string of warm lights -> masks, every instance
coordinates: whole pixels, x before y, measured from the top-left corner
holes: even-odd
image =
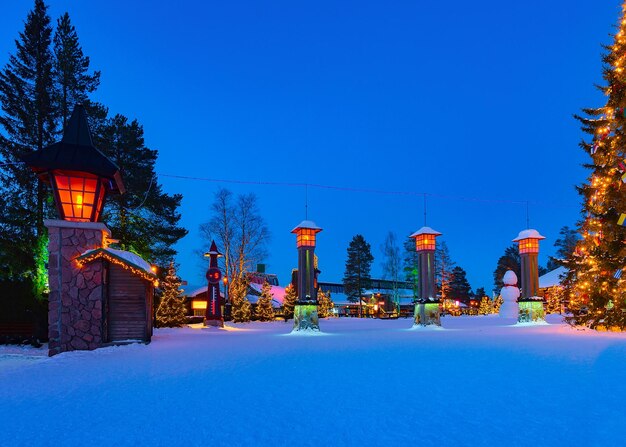
[[[624,206],[624,193],[621,189],[626,180],[626,160],[624,152],[623,132],[626,126],[626,115],[624,82],[626,55],[626,5],[625,3],[619,31],[615,36],[612,52],[605,56],[605,70],[604,75],[609,85],[605,89],[608,99],[605,107],[590,113],[600,119],[582,119],[583,125],[588,130],[595,130],[592,142],[586,146],[593,162],[592,167],[593,171],[587,184],[579,188],[585,198],[584,207],[586,212],[582,225],[582,239],[577,245],[572,258],[568,263],[570,272],[566,280],[569,287],[570,309],[574,310],[573,322],[580,324],[585,324],[600,330],[624,330],[626,326],[626,285],[623,278],[625,247],[621,226],[626,226],[626,210],[616,209]],[[616,213],[617,219],[612,219]]]
[[[151,282],[156,287],[158,287],[158,280],[155,274],[151,272],[148,272],[142,268],[136,266],[125,260],[121,259],[104,249],[95,249],[75,259],[76,264],[80,268],[89,263],[98,259],[103,259],[111,263],[121,267],[134,275],[138,276],[143,279]]]

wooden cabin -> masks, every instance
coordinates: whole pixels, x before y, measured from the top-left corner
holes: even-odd
[[[109,248],[100,248],[88,252],[81,256],[81,262],[86,263],[101,261],[104,269],[103,282],[103,306],[102,312],[103,344],[113,344],[136,341],[150,343],[153,332],[153,301],[156,276],[152,271],[150,265],[136,254],[130,252]]]

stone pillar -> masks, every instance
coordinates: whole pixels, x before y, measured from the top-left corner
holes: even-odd
[[[105,337],[104,318],[105,274],[104,261],[97,260],[79,268],[74,260],[86,251],[104,246],[106,237],[110,236],[110,232],[104,224],[91,222],[74,222],[62,220],[46,220],[45,224],[49,232],[49,310],[48,314],[49,356],[72,350],[91,350],[102,346]]]

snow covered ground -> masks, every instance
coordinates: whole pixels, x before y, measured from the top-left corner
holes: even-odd
[[[445,317],[442,331],[410,331],[411,320],[372,320],[340,319],[320,321],[328,337],[285,337],[292,325],[281,322],[232,325],[230,330],[184,328],[156,330],[152,343],[61,354],[53,358],[41,357],[42,350],[0,347],[0,446],[188,445],[271,446],[395,445],[574,446],[622,446],[626,444],[626,335],[577,331],[561,324],[536,327],[506,327],[498,317]]]

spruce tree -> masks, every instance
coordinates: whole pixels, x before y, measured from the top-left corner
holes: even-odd
[[[286,322],[289,319],[293,318],[295,305],[297,298],[297,292],[294,286],[290,283],[285,289],[285,295],[283,303],[283,316]]]
[[[134,252],[161,265],[168,263],[176,253],[174,246],[188,231],[178,225],[181,217],[178,210],[183,196],[179,194],[170,195],[164,192],[156,177],[155,168],[158,152],[145,146],[143,128],[136,120],[130,121],[120,114],[106,120],[97,130],[94,140],[95,146],[117,164],[123,177],[126,193],[122,195],[113,195],[108,197],[103,213],[103,218],[123,248]]]
[[[622,273],[626,265],[626,198],[624,191],[626,179],[626,61],[624,57],[626,50],[626,1],[623,5],[617,33],[613,37],[613,45],[605,47],[608,51],[603,57],[603,77],[606,84],[599,88],[608,98],[604,107],[583,109],[585,116],[577,116],[583,131],[592,136],[590,141],[582,141],[580,145],[589,156],[589,162],[584,166],[590,170],[586,183],[576,188],[583,199],[581,212],[582,218],[577,225],[582,236],[574,251],[564,263],[569,270],[565,283],[572,316],[568,321],[573,324],[585,325],[592,328],[618,330],[626,330],[626,274]]]
[[[31,277],[35,283],[40,282],[37,276],[37,266],[43,264],[45,254],[39,249],[46,244],[41,240],[46,234],[43,222],[50,204],[48,192],[44,184],[33,175],[29,168],[20,163],[22,157],[53,142],[57,129],[55,120],[56,114],[53,83],[53,56],[50,49],[52,29],[44,0],[36,0],[32,11],[28,13],[23,30],[16,41],[16,53],[10,55],[8,63],[0,72],[0,102],[2,109],[0,120],[0,192],[3,197],[3,206],[0,210],[0,236],[10,235],[8,239],[3,237],[0,241],[0,252],[16,254],[3,261],[9,263],[12,274],[20,278]],[[6,269],[0,275],[5,276]]]
[[[161,285],[163,295],[156,314],[157,325],[160,327],[180,327],[186,323],[186,310],[184,300],[180,291],[181,282],[180,278],[176,275],[176,270],[173,263],[170,263],[165,277]]]
[[[518,278],[521,278],[521,260],[518,247],[513,244],[505,249],[504,255],[498,259],[496,268],[493,274],[494,282],[494,290],[499,291],[504,285],[502,280],[506,271],[511,270],[515,273]]]
[[[89,74],[90,58],[83,54],[75,27],[71,23],[69,15],[66,11],[58,20],[53,40],[54,57],[54,75],[56,99],[58,106],[58,114],[60,118],[62,127],[64,129],[75,105],[85,103],[88,98],[88,93],[94,92],[100,84],[100,72],[96,70],[93,74]]]
[[[251,317],[252,310],[251,309],[251,304],[247,298],[248,286],[248,280],[244,277],[240,277],[234,279],[231,283],[229,291],[231,303],[231,316],[234,322],[249,322]]]
[[[371,252],[371,245],[367,243],[362,235],[357,234],[352,239],[347,250],[347,258],[345,266],[345,271],[343,280],[345,293],[349,301],[359,303],[359,316],[362,316],[362,303],[361,298],[365,289],[370,288],[371,279],[370,270],[374,258]]]
[[[467,279],[465,270],[458,266],[457,266],[452,269],[452,277],[450,283],[450,287],[449,294],[451,299],[458,300],[462,302],[468,303],[471,297],[471,287]]]
[[[334,304],[332,301],[330,296],[330,292],[326,292],[326,293],[319,289],[317,298],[318,300],[318,318],[326,318],[330,316],[333,306],[334,308]]]
[[[547,266],[547,270],[551,271],[563,265],[564,261],[568,259],[571,256],[575,249],[580,236],[577,230],[569,228],[568,226],[563,226],[559,232],[560,236],[554,243],[554,247],[556,247],[556,257],[549,257]]]
[[[265,281],[262,287],[261,295],[257,301],[255,312],[255,318],[260,321],[272,321],[274,318],[274,312],[272,304],[272,299],[273,295],[271,291],[271,287],[269,283]]]

